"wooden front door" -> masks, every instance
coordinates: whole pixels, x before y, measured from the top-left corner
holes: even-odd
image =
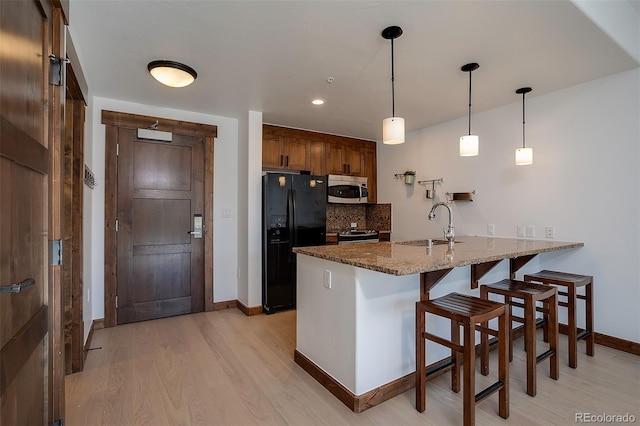
[[[54,141],[55,131],[61,126],[58,120],[61,109],[55,101],[61,89],[49,84],[49,53],[59,53],[53,22],[58,13],[45,1],[0,1],[0,137],[0,425],[34,425],[47,424],[61,415],[57,407],[62,396],[58,394],[57,352],[52,350],[59,342],[56,312],[58,308],[54,288],[59,267],[49,268],[49,239],[55,238],[59,218],[53,207],[61,189],[50,179],[58,175],[61,162],[57,156],[59,140]]]
[[[119,324],[204,311],[204,240],[191,233],[194,229],[194,217],[204,215],[204,138],[174,134],[171,142],[143,139],[138,139],[136,129],[119,127],[118,131],[117,186],[117,323]]]

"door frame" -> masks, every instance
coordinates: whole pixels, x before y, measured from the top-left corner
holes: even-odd
[[[85,111],[86,103],[71,64],[67,64],[67,71],[65,129],[65,163],[64,178],[65,182],[63,240],[64,260],[63,264],[64,278],[65,348],[65,373],[69,374],[82,371],[87,353],[84,348],[83,293],[83,258],[82,241],[84,174],[84,143]]]
[[[102,110],[102,124],[106,125],[105,148],[105,212],[104,303],[104,327],[114,327],[117,323],[117,314],[116,303],[117,285],[116,264],[117,260],[116,245],[115,221],[117,216],[117,138],[118,128],[147,128],[156,122],[155,129],[183,135],[204,137],[205,145],[204,149],[205,153],[204,212],[204,281],[205,311],[214,311],[213,294],[213,184],[214,144],[217,135],[217,126],[121,112]]]

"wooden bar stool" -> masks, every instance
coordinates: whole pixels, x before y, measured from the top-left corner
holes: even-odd
[[[513,359],[513,329],[511,325],[512,320],[524,324],[525,330],[525,342],[527,373],[527,395],[536,396],[536,365],[548,358],[550,359],[550,377],[557,380],[559,376],[559,360],[557,355],[558,339],[557,300],[557,288],[550,286],[506,279],[499,282],[481,285],[480,290],[481,298],[489,300],[489,294],[495,294],[503,296],[508,306],[510,324],[509,329],[509,360]],[[541,310],[545,313],[549,336],[549,349],[541,354],[536,356],[536,329],[539,324],[536,320],[537,302],[542,302],[543,306]],[[486,334],[481,335],[481,374],[488,374],[488,338]],[[513,316],[513,306],[524,308],[524,317]],[[519,299],[523,302],[518,302],[511,299]]]
[[[532,282],[536,282],[565,288],[559,288],[558,295],[566,297],[566,301],[558,301],[558,305],[568,309],[568,322],[567,326],[569,362],[569,366],[573,368],[577,368],[577,342],[582,339],[586,339],[586,354],[593,357],[594,351],[593,314],[592,297],[593,276],[591,276],[544,270],[536,273],[524,275],[524,281]],[[585,300],[585,329],[578,333],[577,320],[577,311],[576,309],[577,299]],[[577,287],[585,287],[585,295],[577,294]]]
[[[459,372],[461,361],[464,366],[463,377],[463,422],[466,426],[475,425],[475,405],[499,390],[499,415],[506,419],[509,415],[509,380],[507,354],[508,346],[507,342],[508,312],[504,304],[456,293],[452,293],[436,299],[416,302],[416,409],[420,412],[425,411],[426,399],[426,369],[425,338],[450,348],[452,352],[452,390],[457,393],[460,389]],[[498,356],[498,379],[494,384],[475,394],[475,330],[498,336],[499,341]],[[451,319],[451,341],[426,332],[425,313],[429,313]],[[498,318],[499,324],[497,333],[493,330],[484,330],[479,324],[493,319]],[[464,344],[460,345],[460,326],[463,327]]]

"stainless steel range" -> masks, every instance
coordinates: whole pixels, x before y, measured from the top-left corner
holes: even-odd
[[[375,230],[350,230],[338,233],[338,244],[362,243],[373,242],[379,242],[379,232]]]

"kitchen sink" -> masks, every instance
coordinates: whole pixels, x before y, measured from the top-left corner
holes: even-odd
[[[427,240],[416,240],[418,241],[414,241],[398,242],[397,244],[412,246],[419,247],[426,247],[427,245]],[[448,243],[449,242],[445,239],[432,239],[432,245],[444,245]],[[454,243],[462,243],[462,242],[454,240]]]

